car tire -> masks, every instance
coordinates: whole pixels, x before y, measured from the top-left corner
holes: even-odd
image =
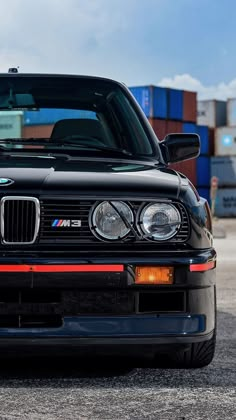
[[[170,355],[171,366],[177,368],[201,368],[210,364],[213,359],[215,351],[216,341],[216,335],[214,330],[213,337],[209,340],[198,343],[192,343],[186,348],[182,350],[178,350],[177,352]]]

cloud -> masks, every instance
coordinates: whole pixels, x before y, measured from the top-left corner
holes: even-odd
[[[1,16],[3,16],[0,27],[0,72],[5,72],[10,67],[19,66],[21,72],[88,74],[114,78],[123,81],[128,84],[139,83],[139,74],[143,75],[146,80],[150,79],[152,73],[157,74],[153,60],[153,47],[156,42],[156,27],[160,31],[161,11],[165,9],[165,0],[146,0],[146,2],[137,2],[137,0],[68,0],[64,1],[54,0],[23,0],[10,0],[10,2],[5,0],[1,5]],[[165,68],[166,62],[160,59]],[[149,13],[152,9],[156,13]],[[160,77],[166,73],[159,73]]]
[[[64,1],[52,0],[40,0],[36,2],[29,0],[11,0],[10,5],[6,3],[1,6],[1,15],[5,17],[1,20],[0,33],[0,71],[5,71],[10,67],[19,65],[22,72],[57,72],[97,74],[101,73],[106,74],[105,69],[111,67],[112,62],[118,61],[115,45],[113,39],[117,37],[125,38],[125,34],[129,29],[129,21],[135,8],[135,0],[117,0],[113,1],[107,0],[68,0]]]
[[[135,0],[68,0],[64,1],[54,0],[9,0],[1,2],[0,47],[0,72],[5,72],[10,67],[20,66],[20,72],[86,74],[110,77],[124,82],[129,86],[148,84],[153,84],[194,91],[198,91],[198,99],[225,99],[229,97],[236,97],[236,78],[227,84],[223,82],[208,86],[190,75],[196,67],[194,60],[199,58],[193,47],[193,56],[186,56],[187,42],[182,36],[176,40],[178,48],[176,49],[175,40],[172,32],[166,29],[166,20],[170,27],[176,28],[176,16],[173,7],[174,1],[160,0],[147,0],[143,2]],[[209,59],[208,65],[198,74],[199,78],[204,80],[205,75],[217,75],[214,63]],[[220,47],[220,64],[225,61],[221,58],[231,53],[227,42]],[[179,46],[186,42],[186,49],[182,48],[183,58]],[[163,77],[172,68],[172,75],[168,77]],[[229,68],[235,68],[233,64],[226,61]],[[183,0],[185,13],[188,1]],[[183,9],[177,5],[177,10],[180,15]],[[199,37],[196,44],[199,45]],[[197,37],[199,32],[197,27]]]
[[[205,86],[197,79],[188,74],[183,74],[181,75],[175,75],[174,77],[164,78],[157,83],[160,86],[186,90],[192,91],[196,91],[198,94],[198,99],[202,100],[207,99],[212,99],[225,100],[228,98],[232,98],[236,97],[236,79],[234,79],[227,84],[227,83],[222,82],[216,85]]]

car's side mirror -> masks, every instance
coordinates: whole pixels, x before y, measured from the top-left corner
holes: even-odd
[[[163,157],[166,163],[173,163],[198,157],[200,152],[200,137],[196,134],[192,133],[188,134],[180,134],[169,134],[158,144],[160,145]]]

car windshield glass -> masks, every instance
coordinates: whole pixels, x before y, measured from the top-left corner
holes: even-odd
[[[144,119],[139,113],[125,89],[115,82],[100,78],[63,76],[42,76],[18,75],[14,77],[5,75],[0,77],[0,143],[1,151],[16,149],[25,151],[29,149],[40,150],[56,149],[58,153],[65,153],[65,148],[70,154],[83,153],[116,153],[133,157],[153,157],[158,158],[156,149]]]

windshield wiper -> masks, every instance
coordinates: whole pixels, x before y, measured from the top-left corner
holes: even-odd
[[[132,153],[124,149],[120,148],[114,148],[104,145],[100,139],[94,136],[86,136],[77,134],[75,135],[70,135],[58,138],[56,138],[49,143],[50,145],[53,144],[59,145],[64,148],[64,147],[69,146],[88,149],[92,149],[106,152],[119,153],[129,156],[132,156]],[[77,140],[75,139],[81,140],[86,142],[84,143],[80,141],[79,143],[72,140]],[[87,141],[91,142],[92,143],[87,143]]]
[[[52,143],[58,146],[59,144],[62,148],[66,148],[68,146],[77,147],[75,148],[92,149],[111,153],[118,153],[123,154],[129,156],[133,156],[132,153],[131,153],[124,149],[107,147],[107,146],[92,145],[88,144],[79,144],[75,142],[70,142],[66,141],[64,144],[60,143]],[[51,142],[50,145],[52,144]]]
[[[75,141],[68,140],[72,138],[74,139],[78,139],[101,142],[98,138],[94,137],[88,137],[76,135],[77,136],[67,136],[60,138],[55,139],[55,141],[49,141],[45,139],[41,140],[36,138],[34,139],[0,139],[0,149],[9,149],[3,145],[5,144],[9,145],[16,145],[24,144],[36,146],[40,146],[41,145],[46,146],[44,150],[53,149],[55,145],[57,150],[59,145],[63,149],[67,149],[67,146],[74,147],[78,149],[91,149],[101,151],[109,154],[113,153],[122,154],[128,156],[133,156],[133,154],[125,149],[109,147],[105,145],[101,145],[84,143],[79,143]]]

